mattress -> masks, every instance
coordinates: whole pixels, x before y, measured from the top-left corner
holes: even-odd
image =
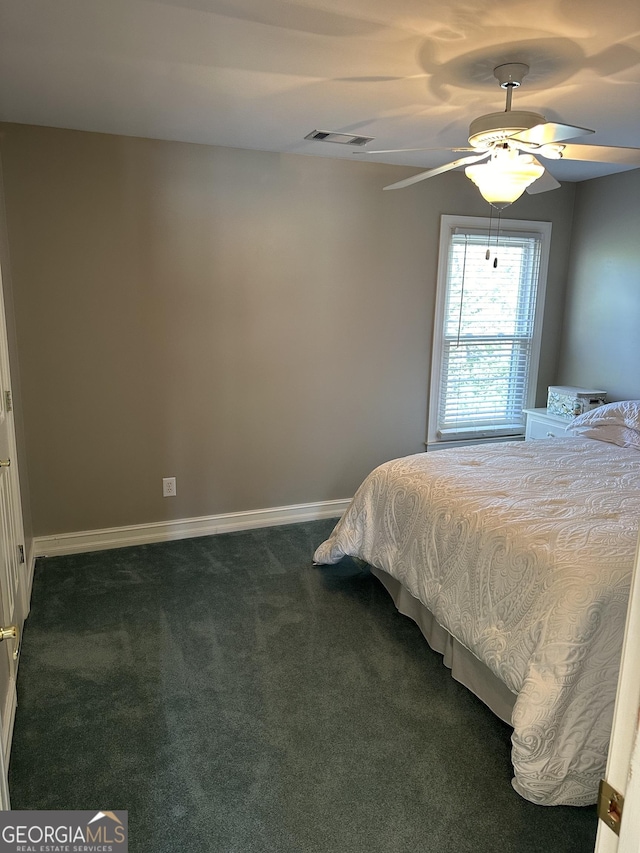
[[[495,675],[516,698],[511,716],[514,789],[535,803],[583,805],[596,802],[599,779],[604,775],[640,513],[640,451],[589,439],[571,439],[495,444],[418,454],[382,464],[367,477],[328,540],[314,554],[316,564],[335,563],[346,555],[360,558],[394,578],[434,616],[436,622]]]

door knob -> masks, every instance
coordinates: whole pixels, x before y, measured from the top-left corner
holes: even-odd
[[[5,628],[0,626],[0,642],[6,639],[13,639],[17,641],[13,652],[13,659],[17,660],[19,654],[20,642],[20,632],[18,626],[14,625]]]
[[[0,460],[0,467],[8,468],[11,464],[11,460],[10,458],[5,460]]]

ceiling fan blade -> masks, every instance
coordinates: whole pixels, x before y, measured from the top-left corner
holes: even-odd
[[[545,169],[544,174],[525,189],[528,194],[536,194],[553,190],[558,188],[562,185]],[[537,159],[533,158],[534,162],[542,166]]]
[[[633,166],[640,166],[640,148],[609,147],[605,146],[585,145],[567,144],[562,147],[561,159],[596,162],[600,162]]]
[[[545,122],[520,132],[509,138],[513,140],[535,145],[544,145],[560,142],[596,132],[590,129],[551,122]]]
[[[466,147],[454,148],[448,147],[434,148],[430,147],[428,148],[412,148],[390,149],[382,149],[353,151],[354,154],[379,154],[398,153],[420,151],[450,151],[454,152],[477,151],[477,149]]]
[[[460,166],[477,162],[490,156],[490,152],[486,152],[473,156],[461,158],[448,164],[425,171],[408,178],[382,188],[385,190],[397,189],[406,187],[418,182],[448,171],[452,170]]]

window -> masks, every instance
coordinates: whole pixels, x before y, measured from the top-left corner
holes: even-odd
[[[497,237],[497,223],[490,234],[488,218],[442,216],[429,416],[428,445],[523,435],[525,426],[523,408],[534,405],[540,345],[542,315],[551,229],[551,223],[502,219]]]

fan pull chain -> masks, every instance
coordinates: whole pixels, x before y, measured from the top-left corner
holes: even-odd
[[[496,238],[496,256],[494,259],[493,264],[494,270],[498,265],[498,259],[497,252],[498,248],[500,231],[501,221],[501,211],[499,208],[498,213],[498,222]]]
[[[489,228],[488,243],[485,258],[486,256],[486,260],[490,260],[490,253],[491,237],[492,231],[493,209],[493,205],[490,204],[490,217]]]

